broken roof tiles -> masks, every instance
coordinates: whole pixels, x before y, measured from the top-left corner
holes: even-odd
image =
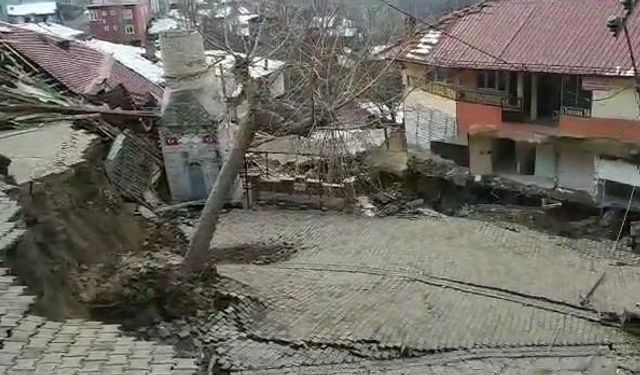
[[[619,15],[623,9],[617,0],[498,0],[491,0],[453,13],[442,19],[435,29],[429,29],[420,33],[400,59],[437,66],[454,68],[487,69],[592,75],[632,76],[632,64],[624,37],[614,38],[606,27],[606,20],[611,15]],[[629,30],[634,49],[640,49],[640,12],[635,12],[629,24]]]
[[[135,105],[139,107],[155,101],[161,101],[164,91],[162,87],[129,68],[110,55],[88,46],[79,41],[63,40],[47,34],[35,32],[3,23],[0,32],[0,38],[19,53],[50,75],[72,92],[82,95],[93,95],[105,90],[110,90],[120,86],[124,87],[130,95]]]

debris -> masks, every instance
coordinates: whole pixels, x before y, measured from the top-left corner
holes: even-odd
[[[376,208],[368,197],[364,196],[360,196],[356,198],[357,205],[360,209],[362,213],[363,216],[370,217],[375,217],[376,215]]]
[[[154,212],[147,208],[143,206],[138,206],[138,211],[145,219],[154,221],[158,219],[158,217]]]
[[[591,305],[591,298],[593,295],[595,291],[601,284],[604,279],[606,272],[603,272],[596,282],[585,296],[581,299],[580,304],[581,306],[586,307]]]
[[[417,212],[427,217],[436,218],[442,218],[447,217],[447,216],[433,209],[425,207],[420,207],[416,209],[416,213]]]
[[[547,199],[546,198],[542,198],[541,206],[543,210],[551,210],[553,209],[562,207],[563,203],[561,202],[556,201]]]
[[[408,202],[404,205],[409,209],[415,209],[419,207],[424,205],[424,199],[417,199]]]
[[[155,211],[158,214],[164,213],[166,212],[180,210],[185,208],[203,206],[207,202],[204,200],[198,200],[194,201],[184,202],[172,205],[168,205],[157,208]]]

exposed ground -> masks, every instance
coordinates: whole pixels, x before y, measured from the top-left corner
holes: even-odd
[[[402,175],[382,174],[382,180],[370,181],[367,185],[376,186],[378,190],[372,190],[369,195],[377,208],[377,213],[382,216],[393,216],[418,213],[414,208],[427,207],[449,216],[464,217],[507,225],[516,224],[547,233],[572,238],[615,239],[621,234],[618,248],[629,249],[633,248],[627,225],[620,234],[624,211],[614,209],[599,209],[591,202],[589,197],[581,193],[559,195],[554,191],[549,191],[533,185],[527,185],[501,177],[486,177],[481,181],[476,181],[469,173],[467,168],[457,166],[453,162],[434,156],[414,155],[409,158],[407,171]],[[640,219],[640,214],[630,212],[627,218],[632,221]],[[545,201],[552,204],[544,206]]]
[[[504,221],[504,206],[486,206],[496,222],[442,216],[402,218],[396,217],[370,218],[322,212],[274,210],[234,211],[225,214],[212,245],[212,263],[201,273],[185,280],[178,272],[195,212],[146,222],[135,214],[135,205],[126,204],[113,196],[95,162],[45,180],[30,193],[26,185],[21,194],[29,231],[11,257],[15,271],[39,297],[35,311],[53,317],[87,317],[118,324],[138,337],[174,345],[179,355],[196,358],[202,372],[261,374],[344,374],[359,373],[382,374],[583,374],[614,374],[618,366],[637,370],[640,340],[614,322],[602,320],[601,312],[637,311],[640,257],[630,252],[614,251],[611,240],[561,237]],[[442,205],[445,189],[423,194],[426,200],[436,196]]]

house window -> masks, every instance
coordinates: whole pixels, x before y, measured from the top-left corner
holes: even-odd
[[[104,11],[101,11],[101,15],[104,17],[106,17],[108,14],[106,10],[102,10]]]
[[[118,29],[118,25],[112,25],[112,29],[113,31],[117,31]]]
[[[92,21],[98,21],[99,19],[99,15],[97,10],[90,10],[89,13],[89,20]]]
[[[125,19],[133,19],[133,14],[132,9],[123,9],[122,12],[122,18]]]
[[[105,25],[104,27],[104,31],[108,31],[107,32],[110,30],[109,25]]]
[[[115,9],[111,9],[109,12],[110,16],[116,16],[117,13]]]
[[[132,25],[125,25],[124,30],[126,34],[134,34],[135,32],[134,26]]]
[[[507,86],[508,74],[507,72],[489,71],[484,71],[476,73],[476,80],[477,88],[495,90],[506,91]]]
[[[452,83],[455,78],[455,73],[453,70],[449,69],[439,68],[435,68],[433,71],[433,80],[437,82],[448,83]]]
[[[562,76],[562,92],[561,97],[562,107],[571,108],[590,110],[592,105],[592,91],[584,90],[582,87],[582,78],[579,76]]]

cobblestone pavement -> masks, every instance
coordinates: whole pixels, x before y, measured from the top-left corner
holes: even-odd
[[[513,355],[522,358],[521,366],[532,369],[549,361],[556,363],[554,371],[573,366],[598,353],[594,348],[606,345],[609,357],[618,353],[618,347],[638,344],[638,339],[618,329],[597,324],[597,310],[621,311],[634,305],[639,281],[636,256],[610,255],[610,243],[555,237],[518,227],[507,229],[489,223],[455,218],[410,220],[396,218],[372,219],[314,212],[263,211],[254,212],[236,211],[224,216],[213,247],[231,247],[249,243],[274,244],[290,241],[301,250],[287,262],[263,266],[247,265],[220,265],[220,273],[247,285],[266,306],[265,316],[244,327],[245,333],[221,344],[219,353],[237,370],[271,374],[270,369],[278,369],[284,373],[366,373],[361,366],[372,373],[416,374],[497,373],[512,359],[486,361],[475,370],[460,370],[477,360],[472,358],[445,371],[427,362],[431,356],[416,358],[413,373],[402,370],[409,360],[396,360],[396,372],[379,370],[363,362],[369,361],[383,368],[394,363],[380,359],[404,356],[407,348],[416,351],[413,355],[484,348],[500,354],[507,350],[532,350],[536,355]],[[605,278],[592,296],[592,308],[583,308],[578,304],[604,272]],[[285,354],[292,344],[302,347],[308,357],[293,359]],[[550,358],[553,348],[570,350],[561,360]],[[344,351],[333,353],[336,348],[348,348],[351,354],[356,350],[356,359],[344,355]],[[501,373],[519,373],[516,366]],[[350,369],[342,368],[346,363],[355,363]],[[318,355],[318,350],[326,350],[326,356]],[[574,351],[579,346],[591,349]],[[635,349],[626,354],[637,354]]]
[[[97,322],[81,320],[68,320],[60,322],[49,321],[41,317],[29,314],[28,310],[35,297],[24,295],[25,287],[16,285],[14,277],[8,275],[8,269],[0,267],[0,375],[55,374],[116,374],[183,375],[195,373],[196,367],[193,359],[176,358],[172,347],[133,339],[122,335],[116,325],[108,325]],[[23,231],[18,220],[19,206],[0,190],[0,260],[2,252],[18,240]]]
[[[625,308],[632,311],[640,300],[636,292],[640,287],[639,258],[632,254],[619,252],[611,256],[611,241],[578,240],[553,236],[513,225],[511,230],[491,223],[458,218],[429,219],[367,218],[343,215],[289,211],[235,211],[223,219],[221,229],[216,235],[213,245],[223,247],[249,243],[275,243],[287,241],[305,249],[283,265],[337,265],[343,268],[373,268],[408,272],[515,291],[534,296],[539,296],[577,305],[605,272],[604,278],[591,298],[593,308],[600,311],[621,311]]]

